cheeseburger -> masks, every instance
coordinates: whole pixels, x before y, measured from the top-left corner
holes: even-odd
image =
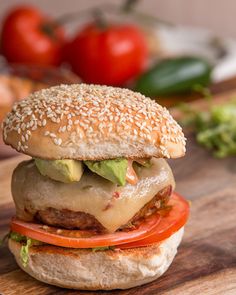
[[[46,283],[66,288],[95,290],[125,289],[153,281],[163,274],[172,262],[182,238],[189,210],[188,203],[180,196],[174,192],[175,184],[173,174],[165,158],[177,158],[185,155],[185,138],[181,128],[166,110],[154,101],[138,93],[125,89],[94,85],[78,84],[80,85],[61,85],[33,93],[27,98],[15,104],[3,123],[3,135],[5,143],[17,150],[32,157],[30,160],[21,162],[12,173],[12,194],[16,208],[16,215],[12,218],[8,243],[10,250],[21,268],[35,278]]]

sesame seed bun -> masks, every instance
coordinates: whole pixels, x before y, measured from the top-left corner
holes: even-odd
[[[185,228],[181,228],[180,230],[167,239],[160,243],[145,247],[131,249],[98,251],[94,252],[88,249],[70,249],[48,245],[31,247],[29,251],[29,261],[27,267],[23,267],[20,255],[21,244],[13,240],[9,239],[9,246],[10,250],[14,255],[19,266],[26,272],[38,280],[54,285],[65,288],[88,290],[101,290],[126,289],[148,283],[160,277],[168,268],[177,252],[177,248],[181,241]]]
[[[143,158],[150,157],[175,158],[183,156],[185,152],[185,139],[181,128],[166,109],[162,107],[153,100],[131,90],[97,85],[77,84],[73,85],[62,85],[42,90],[34,93],[24,100],[15,103],[12,110],[5,119],[3,125],[4,142],[19,151],[34,157],[49,159],[58,159],[99,160],[123,157],[128,158]]]

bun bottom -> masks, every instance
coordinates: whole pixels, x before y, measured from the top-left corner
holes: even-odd
[[[185,228],[181,228],[180,230],[167,239],[160,243],[144,247],[130,249],[98,251],[95,252],[88,249],[75,249],[65,248],[49,245],[34,246],[30,248],[28,265],[24,267],[21,262],[20,253],[21,244],[13,240],[9,239],[9,249],[13,254],[20,268],[36,279],[43,282],[65,288],[85,290],[101,290],[126,289],[148,283],[160,277],[168,268],[177,252],[177,248],[181,241]]]

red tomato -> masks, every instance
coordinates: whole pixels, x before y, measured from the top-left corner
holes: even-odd
[[[129,25],[115,25],[105,28],[100,28],[92,24],[82,30],[68,46],[68,60],[71,65],[74,72],[78,74],[85,82],[90,83],[110,85],[114,86],[121,85],[140,74],[144,68],[147,60],[147,48],[145,39],[142,33],[137,27]]]
[[[118,245],[118,248],[132,248],[146,246],[150,244],[159,242],[169,237],[178,230],[186,223],[189,213],[189,203],[177,194],[172,194],[169,204],[172,205],[172,209],[167,216],[162,217],[158,214],[151,216],[142,223],[136,229],[125,232],[123,231],[119,231],[112,234],[104,234],[100,235],[93,231],[73,230],[58,229],[54,227],[44,226],[42,224],[30,223],[18,220],[17,218],[13,218],[11,224],[11,230],[31,238],[50,244],[72,248],[89,248]]]
[[[129,243],[119,246],[119,248],[132,248],[145,246],[163,241],[163,240],[168,238],[180,229],[187,221],[189,214],[189,203],[185,200],[179,195],[175,193],[173,193],[168,204],[172,206],[172,209],[168,212],[167,216],[162,217],[160,222],[157,227],[155,232],[147,237],[134,242]]]
[[[9,62],[45,65],[59,65],[62,59],[62,54],[65,38],[63,29],[44,16],[36,9],[27,6],[23,6],[15,9],[8,15],[3,24],[1,39],[2,52]]]
[[[138,240],[148,236],[148,235],[152,234],[160,221],[160,215],[154,215],[145,220],[145,222],[141,223],[138,228],[125,232],[120,231],[110,234],[99,234],[93,231],[77,230],[72,230],[58,229],[54,227],[44,226],[42,224],[30,223],[19,220],[17,218],[13,218],[11,224],[11,230],[36,240],[50,244],[66,247],[73,248],[90,248],[108,246],[112,246]]]

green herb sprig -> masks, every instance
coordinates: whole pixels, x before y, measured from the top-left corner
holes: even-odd
[[[208,89],[198,89],[205,97],[208,102],[206,111],[202,111],[187,104],[181,104],[179,108],[184,118],[179,122],[184,126],[190,127],[195,133],[197,142],[209,150],[213,152],[213,155],[219,158],[224,158],[228,156],[236,155],[236,99],[233,99],[223,104],[219,105],[215,105],[211,95]]]

